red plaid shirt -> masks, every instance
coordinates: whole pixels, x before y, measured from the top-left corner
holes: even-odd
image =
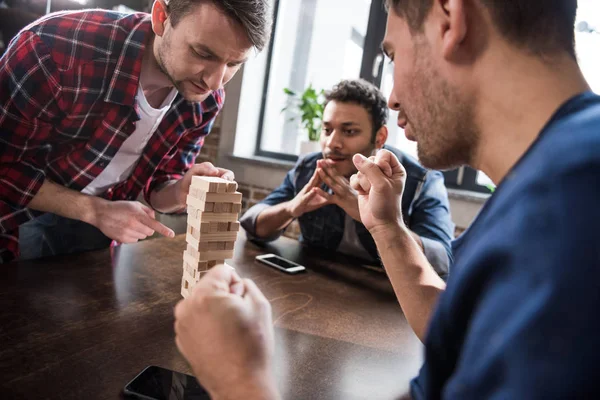
[[[0,262],[6,262],[18,255],[18,226],[42,214],[26,208],[46,178],[71,189],[81,191],[107,166],[122,144],[135,129],[135,123],[139,118],[134,107],[145,44],[152,30],[148,14],[127,14],[98,10],[51,14],[25,28],[10,44],[5,54],[0,60]],[[143,189],[146,200],[154,189],[167,181],[180,179],[194,162],[224,100],[224,92],[221,88],[202,103],[190,103],[179,94],[146,146],[130,178],[107,190],[101,197],[112,200],[135,200]]]

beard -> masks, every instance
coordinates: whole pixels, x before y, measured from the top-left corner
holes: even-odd
[[[442,170],[449,169],[472,163],[480,141],[480,132],[475,122],[474,109],[475,100],[461,93],[459,89],[453,86],[438,73],[427,53],[428,45],[424,42],[415,44],[415,56],[414,75],[408,80],[410,87],[410,101],[403,103],[412,134],[417,139],[417,151],[419,160],[426,168]]]

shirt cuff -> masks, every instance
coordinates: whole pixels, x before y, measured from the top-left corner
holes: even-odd
[[[247,210],[240,220],[241,226],[246,230],[248,239],[260,242],[270,242],[275,240],[279,238],[282,234],[283,230],[276,233],[268,237],[260,237],[256,235],[256,222],[258,217],[261,212],[270,207],[270,205],[263,203],[259,203]]]
[[[442,244],[432,239],[420,236],[423,246],[425,256],[433,267],[435,271],[444,281],[447,279],[449,272],[449,258],[446,250]]]

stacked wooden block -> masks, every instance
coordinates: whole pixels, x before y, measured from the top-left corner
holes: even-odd
[[[237,192],[237,183],[214,177],[194,177],[187,197],[188,215],[188,224],[186,238],[188,248],[184,251],[183,260],[182,296],[187,298],[194,286],[208,269],[219,264],[223,264],[225,259],[233,258],[234,245],[239,229],[238,215],[241,210],[242,193]]]

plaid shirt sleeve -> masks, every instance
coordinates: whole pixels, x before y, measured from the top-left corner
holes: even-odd
[[[202,114],[202,124],[197,128],[186,132],[169,155],[162,160],[154,174],[144,188],[144,198],[150,204],[150,196],[153,191],[160,188],[169,181],[174,181],[182,179],[184,175],[195,163],[204,142],[204,137],[210,133],[215,120],[223,105],[225,96],[224,90],[220,89],[214,93],[212,100],[206,101],[202,105],[207,109]]]
[[[38,191],[45,179],[46,158],[49,148],[48,139],[52,131],[52,121],[63,114],[59,106],[61,89],[58,70],[51,58],[49,51],[36,34],[29,32],[22,32],[11,44],[6,53],[0,61],[0,234],[6,234],[18,227],[19,219],[4,219],[3,217],[27,206]]]

